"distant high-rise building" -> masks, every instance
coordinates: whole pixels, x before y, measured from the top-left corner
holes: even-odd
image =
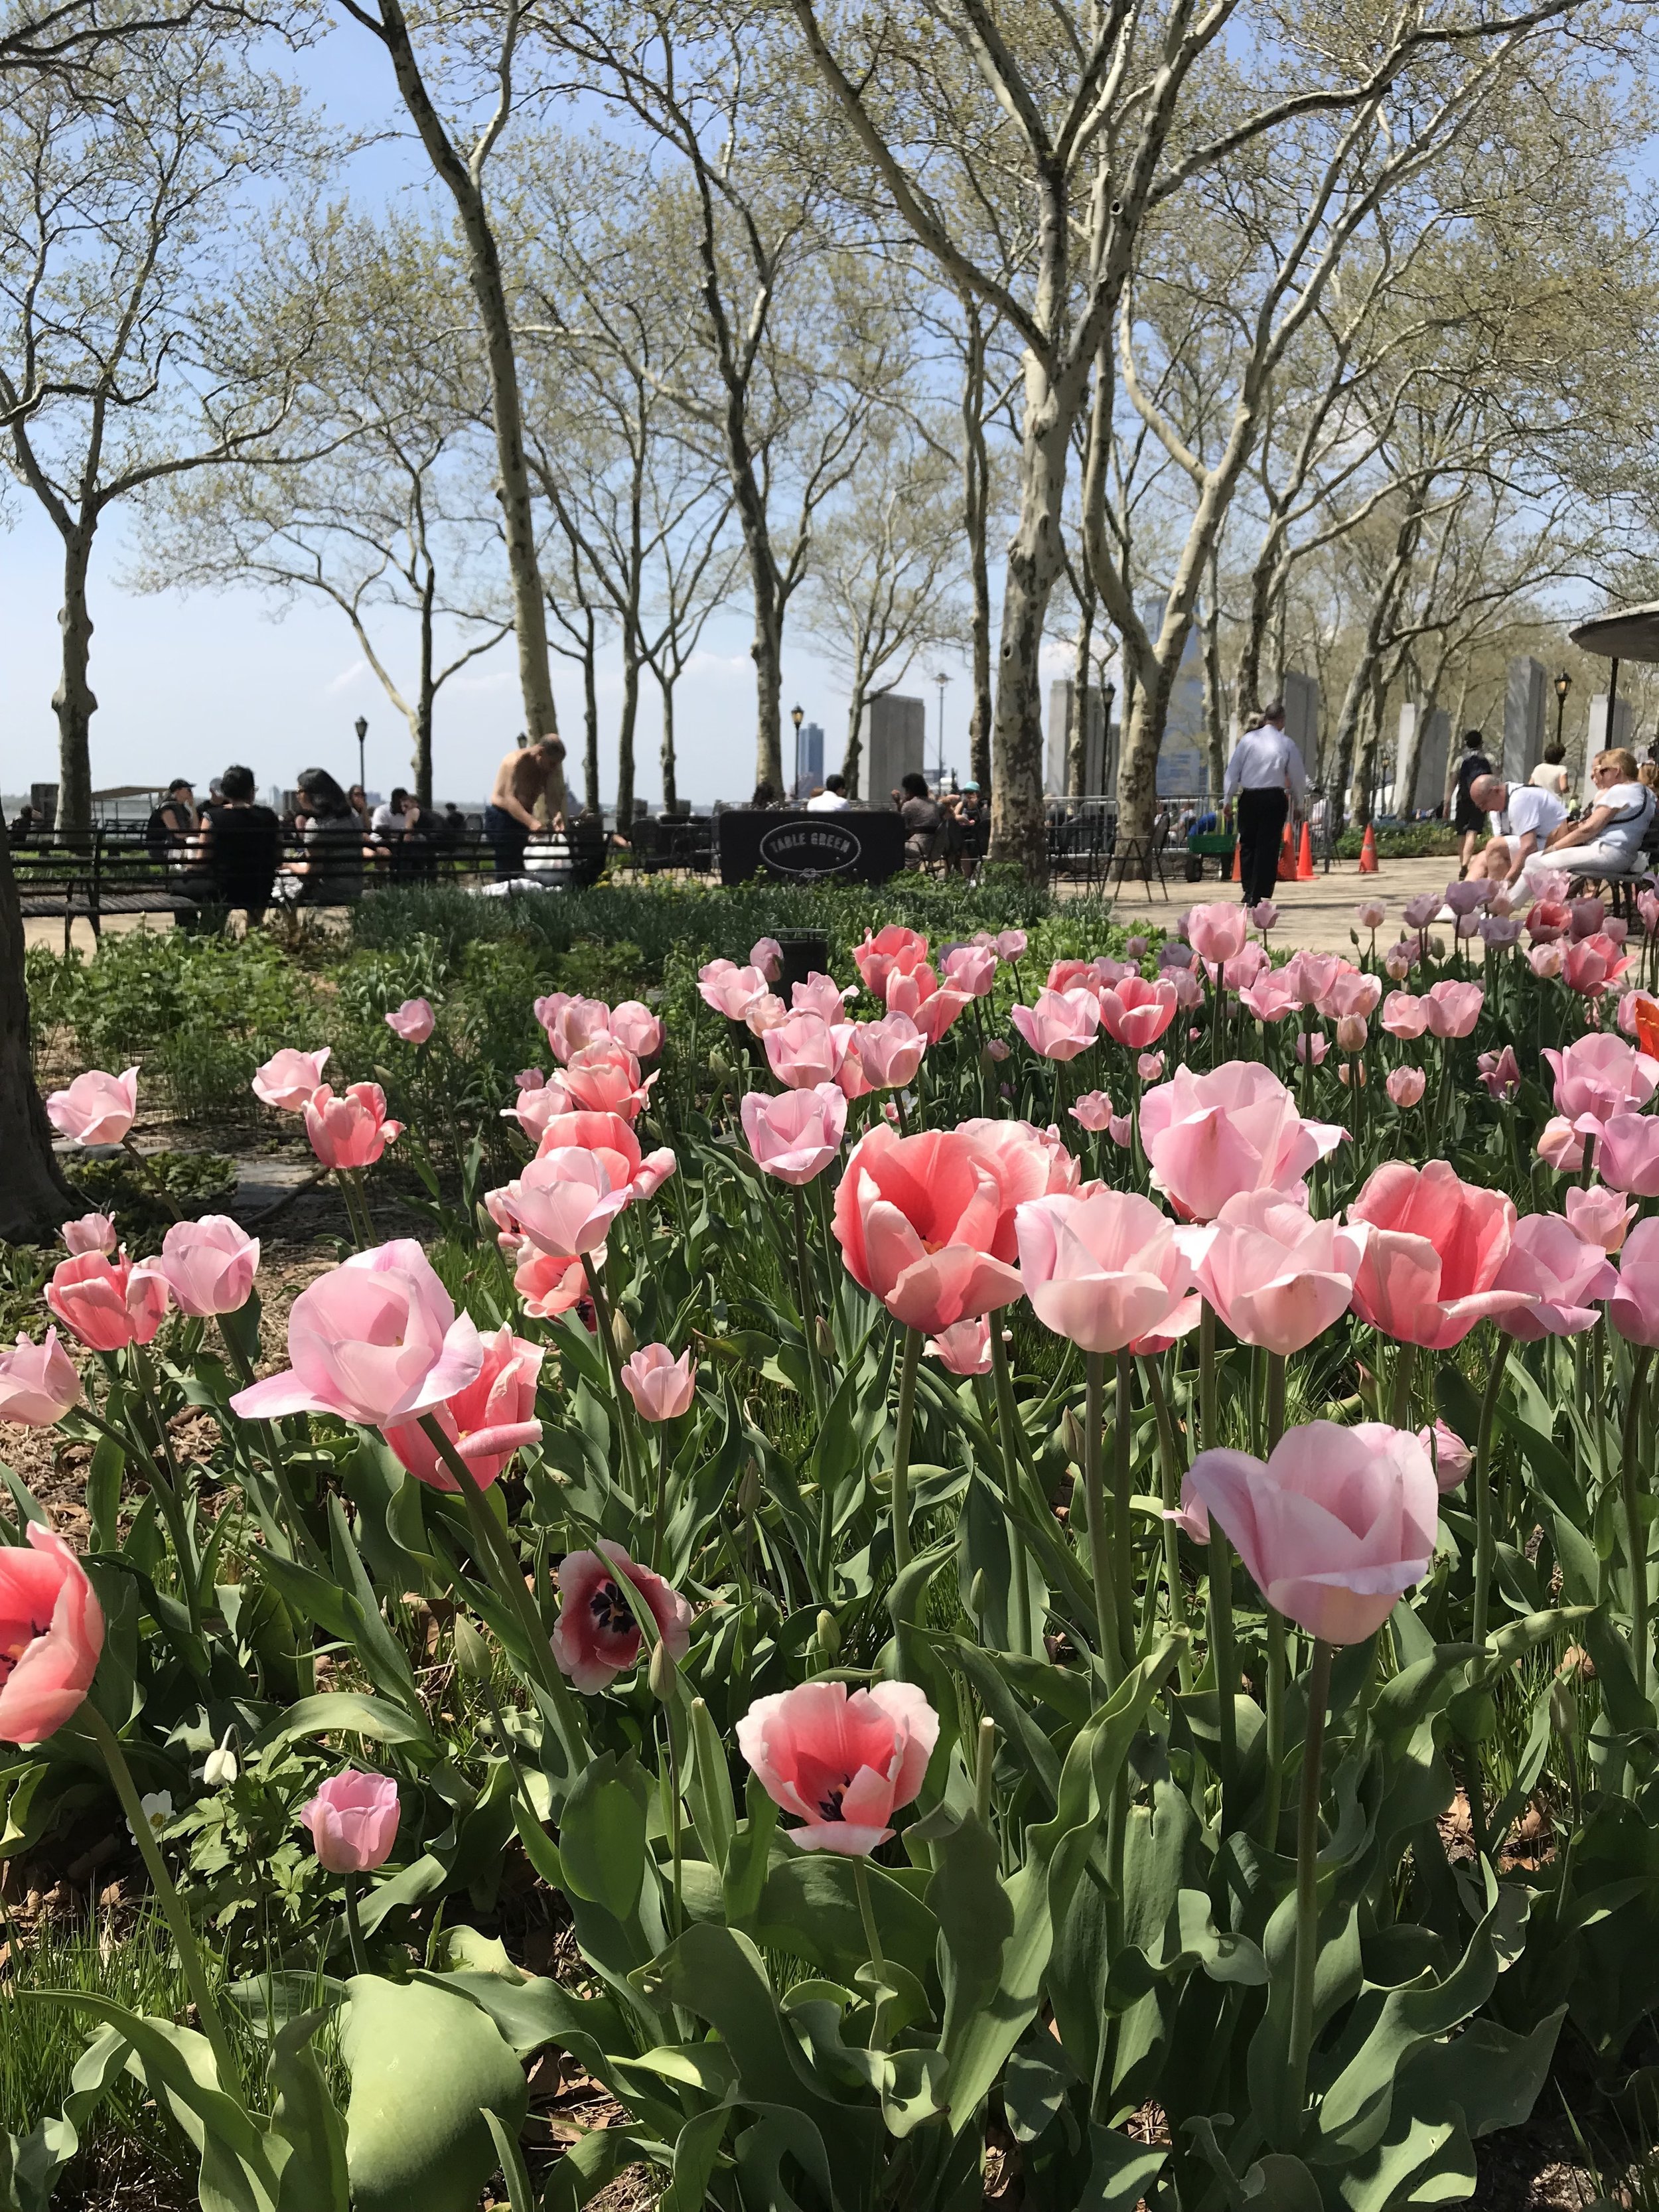
[[[824,735],[822,726],[815,722],[804,722],[800,727],[799,740],[799,768],[793,794],[798,802],[805,799],[823,780]]]

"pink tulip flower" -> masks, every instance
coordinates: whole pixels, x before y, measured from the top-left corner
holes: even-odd
[[[1615,1036],[1606,1032],[1590,1032],[1559,1050],[1546,1048],[1541,1056],[1554,1072],[1553,1100],[1559,1113],[1575,1121],[1584,1116],[1602,1124],[1619,1114],[1633,1113],[1648,1103],[1659,1088],[1659,1063]]]
[[[574,1052],[562,1069],[559,1079],[576,1110],[615,1115],[632,1123],[643,1109],[657,1076],[642,1077],[638,1059],[613,1039],[606,1037]]]
[[[1417,1432],[1417,1440],[1429,1455],[1433,1466],[1437,1491],[1443,1496],[1461,1486],[1474,1464],[1474,1451],[1438,1418],[1431,1428],[1425,1427]]]
[[[301,1115],[323,1082],[323,1070],[331,1055],[331,1048],[325,1047],[311,1054],[291,1048],[283,1048],[257,1070],[251,1086],[256,1097],[267,1105],[280,1110]]]
[[[1300,1064],[1306,1065],[1310,1062],[1316,1067],[1322,1065],[1328,1054],[1329,1045],[1328,1038],[1322,1034],[1304,1032],[1297,1036],[1295,1042],[1297,1059]]]
[[[1402,990],[1397,990],[1389,994],[1382,1003],[1379,1018],[1382,1028],[1394,1037],[1407,1041],[1413,1040],[1423,1035],[1430,1025],[1426,1000]]]
[[[860,1063],[867,1085],[873,1090],[905,1089],[914,1079],[927,1048],[927,1041],[913,1019],[903,1012],[893,1012],[878,1021],[857,1025],[856,1043]]]
[[[1620,1258],[1618,1287],[1607,1304],[1607,1315],[1611,1326],[1629,1342],[1650,1348],[1659,1346],[1659,1218],[1640,1221],[1631,1232]]]
[[[1389,978],[1397,985],[1404,983],[1416,963],[1419,948],[1416,940],[1401,940],[1388,951],[1383,958],[1384,970]]]
[[[1565,936],[1571,925],[1571,909],[1563,902],[1538,897],[1530,908],[1527,920],[1527,932],[1535,946],[1553,943]]]
[[[301,1808],[299,1818],[310,1832],[319,1862],[329,1873],[355,1876],[384,1864],[395,1844],[400,1814],[398,1788],[392,1777],[348,1769],[323,1781],[315,1796]]]
[[[1279,910],[1271,899],[1262,899],[1248,909],[1249,917],[1252,926],[1265,934],[1275,926],[1279,917]]]
[[[49,1119],[61,1134],[82,1146],[118,1145],[127,1137],[137,1115],[137,1067],[132,1066],[118,1077],[93,1070],[77,1076],[65,1090],[51,1094],[46,1103]]]
[[[1183,934],[1199,957],[1215,968],[1237,955],[1247,939],[1247,917],[1241,905],[1220,902],[1194,906],[1187,915]]]
[[[1610,1255],[1619,1254],[1625,1242],[1630,1224],[1636,1217],[1638,1207],[1623,1203],[1622,1195],[1597,1184],[1570,1187],[1565,1194],[1564,1209],[1566,1219],[1580,1236]]]
[[[740,1101],[740,1118],[750,1151],[761,1171],[792,1186],[801,1186],[816,1179],[836,1156],[845,1134],[848,1100],[834,1083],[808,1088],[773,1094],[750,1091]]]
[[[574,1100],[563,1081],[562,1072],[556,1072],[550,1079],[520,1087],[515,1105],[501,1109],[501,1118],[514,1119],[532,1141],[538,1145],[550,1122],[557,1117],[577,1110]]]
[[[1045,1059],[1066,1063],[1094,1044],[1102,1018],[1099,998],[1085,988],[1076,988],[1061,992],[1046,988],[1039,994],[1034,1007],[1017,1004],[1012,1010],[1012,1023],[1030,1048]]]
[[[927,962],[929,945],[927,937],[899,925],[888,924],[873,935],[867,933],[864,943],[854,950],[853,957],[866,991],[884,1006],[888,981],[892,972],[906,972]]]
[[[0,1353],[0,1420],[31,1427],[51,1426],[82,1401],[82,1387],[78,1370],[60,1344],[56,1328],[48,1328],[44,1342],[38,1346],[20,1332],[14,1349]]]
[[[1521,1072],[1512,1046],[1506,1044],[1500,1052],[1490,1052],[1479,1054],[1477,1079],[1494,1100],[1505,1103],[1515,1097],[1521,1086]]]
[[[1226,1325],[1241,1340],[1285,1356],[1304,1349],[1348,1308],[1365,1243],[1364,1232],[1311,1218],[1302,1206],[1270,1189],[1258,1189],[1230,1199],[1209,1229],[1189,1233],[1198,1287]]]
[[[945,983],[972,998],[988,995],[994,988],[998,961],[994,947],[970,944],[955,946],[943,957],[942,968]]]
[[[827,975],[815,971],[803,982],[796,982],[792,988],[792,1012],[814,1013],[828,1024],[833,1024],[845,1020],[845,1001],[842,988]]]
[[[761,1038],[769,1030],[781,1025],[790,1018],[790,1010],[782,1000],[774,993],[768,991],[750,1006],[744,1018],[744,1024],[755,1037]]]
[[[1572,939],[1579,940],[1590,937],[1601,930],[1607,912],[1604,902],[1598,897],[1588,896],[1569,901],[1570,929]]]
[[[1317,1007],[1331,991],[1338,977],[1348,966],[1339,956],[1298,950],[1279,972],[1295,995],[1297,1005],[1305,1007]]]
[[[1109,1094],[1102,1090],[1079,1096],[1068,1110],[1071,1117],[1087,1131],[1097,1133],[1105,1132],[1113,1116],[1113,1104]]]
[[[1528,967],[1537,980],[1550,980],[1560,977],[1564,971],[1565,957],[1564,945],[1558,942],[1548,942],[1531,946],[1527,956]]]
[[[1285,968],[1264,969],[1255,982],[1240,991],[1239,1002],[1264,1024],[1275,1024],[1297,1012],[1302,1004],[1297,983]]]
[[[776,983],[781,975],[783,963],[782,949],[776,939],[763,937],[750,948],[748,964],[758,969],[769,985]]]
[[[477,1379],[483,1364],[483,1346],[470,1316],[457,1314],[449,1294],[414,1239],[398,1239],[353,1256],[302,1290],[290,1310],[287,1334],[291,1369],[255,1382],[232,1398],[231,1407],[242,1419],[276,1418],[302,1412],[333,1414],[364,1426],[385,1429],[422,1414],[453,1398]]]
[[[1097,1188],[1085,1195],[1055,1194],[1026,1202],[1016,1212],[1016,1231],[1022,1278],[1034,1310],[1045,1326],[1092,1353],[1116,1352],[1168,1321],[1193,1285],[1193,1269],[1182,1233],[1156,1206],[1139,1194]]]
[[[960,1322],[926,1341],[924,1349],[929,1355],[937,1357],[948,1371],[965,1377],[990,1372],[993,1364],[989,1322],[984,1317]]]
[[[666,1146],[644,1156],[637,1133],[627,1120],[613,1112],[570,1111],[559,1114],[546,1124],[538,1147],[538,1157],[572,1147],[593,1152],[600,1160],[613,1187],[628,1186],[633,1202],[645,1202],[677,1170],[676,1155]]]
[[[1336,1023],[1335,1042],[1340,1052],[1351,1056],[1363,1050],[1368,1038],[1368,1026],[1364,1015],[1348,1014],[1341,1017]],[[1344,1080],[1347,1080],[1346,1070],[1339,1070]]]
[[[830,1024],[811,1013],[798,1013],[765,1033],[763,1042],[773,1076],[789,1089],[810,1089],[835,1081],[854,1036],[854,1024],[845,1022]]]
[[[113,1253],[118,1242],[113,1218],[105,1214],[90,1212],[76,1220],[62,1224],[60,1232],[68,1252],[73,1256],[89,1252]]]
[[[1165,1069],[1165,1054],[1161,1053],[1143,1053],[1138,1058],[1136,1065],[1138,1076],[1143,1084],[1154,1084],[1161,1079]]]
[[[1318,1004],[1318,1012],[1328,1018],[1334,1020],[1355,1017],[1368,1018],[1376,1009],[1382,994],[1381,979],[1347,966],[1340,970]]]
[[[1622,953],[1608,937],[1598,932],[1567,945],[1561,973],[1569,988],[1587,1000],[1597,998],[1632,965],[1634,956]]]
[[[193,1317],[203,1318],[239,1311],[251,1294],[261,1248],[230,1216],[208,1215],[198,1220],[175,1223],[167,1231],[161,1255],[153,1264],[165,1279],[180,1311]]]
[[[878,1296],[899,1322],[935,1336],[957,1321],[997,1310],[1021,1295],[1022,1283],[1016,1267],[993,1255],[1003,1211],[1003,1185],[988,1148],[966,1130],[929,1131],[902,1139],[884,1123],[870,1130],[854,1148],[835,1197],[834,1227],[848,1270],[862,1287]]]
[[[1421,1170],[1403,1162],[1387,1162],[1373,1173],[1349,1209],[1350,1223],[1367,1224],[1366,1248],[1354,1281],[1353,1310],[1394,1340],[1444,1351],[1459,1342],[1480,1320],[1509,1315],[1535,1302],[1530,1291],[1499,1289],[1497,1282],[1510,1249],[1516,1218],[1515,1206],[1504,1194],[1463,1183],[1448,1163],[1432,1159]]]
[[[678,1418],[690,1408],[696,1396],[695,1370],[689,1350],[676,1359],[667,1345],[655,1343],[640,1347],[622,1368],[622,1380],[641,1419],[655,1424]]]
[[[1535,1149],[1538,1158],[1558,1172],[1573,1174],[1582,1170],[1584,1156],[1584,1136],[1575,1124],[1559,1115],[1547,1121],[1537,1140]]]
[[[912,1017],[927,1045],[936,1045],[960,1016],[970,1000],[969,995],[947,984],[924,998]],[[896,1006],[894,1012],[902,1011]]]
[[[1401,1066],[1390,1072],[1385,1084],[1387,1093],[1396,1107],[1404,1109],[1416,1106],[1421,1100],[1426,1086],[1426,1076],[1422,1069],[1413,1066]]]
[[[479,1338],[483,1358],[477,1375],[459,1391],[428,1411],[465,1462],[478,1486],[486,1488],[498,1479],[517,1451],[540,1442],[543,1426],[535,1415],[537,1381],[544,1355],[541,1347],[517,1338],[505,1323],[495,1333]],[[386,1428],[386,1439],[401,1464],[420,1481],[441,1492],[457,1492],[459,1484],[418,1422],[401,1422]]]
[[[526,1237],[518,1249],[514,1277],[514,1290],[529,1317],[550,1320],[573,1309],[592,1295],[582,1259],[567,1259],[541,1252]],[[596,1267],[603,1265],[606,1252],[602,1245],[592,1255]]]
[[[959,1125],[957,1134],[973,1146],[979,1164],[996,1180],[999,1212],[987,1246],[994,1258],[1012,1265],[1017,1258],[1016,1215],[1018,1206],[1032,1198],[1077,1191],[1082,1181],[1080,1163],[1068,1151],[1054,1125],[1043,1131],[1025,1121],[975,1118]]]
[[[1407,928],[1420,933],[1431,927],[1437,918],[1443,902],[1441,897],[1435,894],[1423,894],[1407,902],[1402,908],[1402,920]]]
[[[506,1206],[514,1221],[539,1249],[567,1260],[592,1254],[604,1243],[611,1222],[630,1202],[633,1188],[628,1182],[617,1182],[600,1153],[576,1146],[564,1146],[540,1154],[505,1189]]]
[[[705,966],[699,973],[699,994],[714,1012],[733,1020],[743,1021],[753,1006],[769,993],[766,976],[754,966],[739,969],[729,960],[718,960]]]
[[[1206,1450],[1194,1461],[1186,1482],[1230,1537],[1269,1606],[1327,1644],[1350,1644],[1364,1641],[1382,1626],[1400,1596],[1426,1574],[1435,1547],[1439,1499],[1430,1456],[1414,1435],[1372,1421],[1346,1427],[1319,1420],[1286,1431],[1266,1463],[1245,1453],[1224,1449]]]
[[[1178,1008],[1178,994],[1174,983],[1164,976],[1151,983],[1133,975],[1097,994],[1101,1025],[1115,1042],[1140,1052],[1154,1044],[1170,1027]]]
[[[337,1099],[329,1085],[320,1085],[304,1109],[306,1131],[316,1158],[328,1170],[356,1170],[379,1161],[386,1146],[402,1133],[404,1125],[387,1117],[386,1097],[380,1086],[372,1082],[353,1085]]]
[[[1595,1167],[1602,1181],[1614,1189],[1632,1197],[1659,1197],[1659,1121],[1653,1115],[1623,1113],[1610,1117],[1601,1127],[1597,1141]]]
[[[892,1815],[917,1798],[939,1735],[939,1717],[921,1690],[907,1682],[883,1681],[850,1693],[844,1681],[806,1681],[791,1690],[757,1699],[737,1724],[738,1747],[769,1797],[805,1825],[785,1832],[800,1850],[826,1850],[848,1856],[866,1857],[893,1835]]]
[[[1140,1102],[1140,1132],[1156,1188],[1165,1192],[1183,1215],[1200,1220],[1214,1219],[1231,1196],[1266,1187],[1297,1196],[1307,1170],[1343,1139],[1340,1128],[1302,1118],[1288,1090],[1260,1062],[1232,1061],[1200,1076],[1182,1066],[1170,1081],[1146,1092]]]
[[[1489,901],[1493,886],[1490,879],[1483,877],[1474,877],[1448,884],[1443,897],[1443,902],[1455,916],[1462,917],[1472,914]]]
[[[997,933],[992,941],[1000,961],[1007,963],[1016,963],[1025,955],[1028,945],[1028,933],[1021,929],[1006,929]]]
[[[1517,943],[1522,926],[1519,918],[1492,914],[1482,918],[1478,924],[1478,933],[1485,944],[1495,949],[1505,949]]]
[[[611,1014],[610,1036],[613,1042],[641,1061],[654,1059],[661,1050],[665,1035],[664,1023],[641,1000],[625,1000],[615,1007]]]
[[[1443,981],[1432,986],[1422,1000],[1429,1030],[1441,1039],[1462,1038],[1471,1034],[1478,1021],[1486,994],[1480,986],[1468,982]]]
[[[637,1620],[619,1584],[625,1578],[649,1611],[668,1656],[678,1664],[689,1652],[692,1609],[680,1594],[650,1569],[633,1560],[619,1544],[602,1538],[597,1549],[567,1553],[557,1571],[562,1608],[551,1636],[555,1661],[579,1692],[594,1693],[636,1666],[643,1638]]]
[[[1092,963],[1080,958],[1064,958],[1052,963],[1045,981],[1045,988],[1058,994],[1092,981]]]
[[[167,1310],[169,1287],[154,1262],[130,1263],[124,1251],[112,1261],[99,1252],[81,1254],[59,1262],[48,1282],[45,1296],[51,1310],[80,1341],[96,1352],[114,1351],[128,1344],[148,1344],[155,1335]]]
[[[1536,1341],[1543,1337],[1580,1334],[1595,1324],[1598,1305],[1615,1291],[1619,1278],[1599,1244],[1587,1241],[1562,1214],[1540,1213],[1525,1216],[1516,1223],[1508,1254],[1497,1277],[1497,1289],[1529,1293],[1533,1303],[1498,1317],[1498,1326],[1520,1341]]]
[[[37,1522],[28,1523],[26,1545],[0,1547],[0,1739],[28,1748],[50,1738],[82,1706],[93,1679],[104,1641],[104,1617],[88,1577],[70,1546],[58,1534]]]
[[[1221,982],[1226,990],[1237,994],[1252,986],[1271,966],[1268,955],[1261,944],[1249,939],[1238,953],[1222,964],[1220,971]]]
[[[556,992],[535,1001],[533,1012],[546,1032],[556,1060],[562,1065],[591,1045],[604,1042],[611,1033],[611,1010],[605,1001]]]
[[[1361,902],[1356,909],[1356,920],[1359,927],[1369,932],[1374,932],[1382,927],[1387,916],[1387,902],[1381,898],[1369,898]]]
[[[416,1045],[425,1042],[432,1035],[435,1024],[435,1014],[429,1002],[423,996],[407,1000],[384,1018],[386,1024],[402,1041]]]

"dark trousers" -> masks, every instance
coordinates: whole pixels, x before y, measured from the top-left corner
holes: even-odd
[[[1276,884],[1282,837],[1289,811],[1288,793],[1280,787],[1245,789],[1238,796],[1237,814],[1242,896],[1246,906],[1271,898]]]
[[[483,835],[494,851],[495,877],[500,881],[523,875],[526,853],[530,835],[528,828],[506,811],[491,805],[486,807],[483,817]]]

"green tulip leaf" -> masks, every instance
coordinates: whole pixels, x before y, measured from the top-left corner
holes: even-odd
[[[398,1984],[375,1976],[356,1976],[348,1984],[349,2005],[342,2033],[342,2052],[352,2081],[348,2114],[348,2161],[355,2212],[475,2212],[479,2193],[500,2161],[484,2113],[494,2112],[515,2134],[526,2110],[526,2089],[519,2062],[489,2017],[464,1996],[425,1978]]]

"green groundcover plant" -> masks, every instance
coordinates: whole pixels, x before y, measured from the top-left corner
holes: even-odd
[[[1272,909],[1200,905],[1156,945],[1079,908],[1019,915],[1015,893],[592,898],[509,927],[434,897],[304,968],[254,949],[121,952],[48,984],[42,1034],[103,1046],[49,1109],[91,1158],[115,1145],[168,1225],[146,1256],[112,1195],[17,1284],[27,1334],[0,1361],[0,1417],[83,1448],[88,1540],[73,1550],[15,1471],[0,1530],[0,1854],[39,1854],[92,1807],[128,1820],[149,1878],[149,1970],[100,1978],[46,1948],[3,1997],[18,2047],[76,2054],[0,2142],[0,2205],[40,2212],[112,2118],[188,2172],[208,2212],[471,2212],[489,2185],[518,2212],[580,2206],[631,2167],[673,2212],[979,2206],[1375,2212],[1467,2198],[1486,2136],[1524,2121],[1565,2051],[1596,2094],[1639,2110],[1659,2001],[1650,1367],[1659,1337],[1659,1026],[1647,936],[1547,880],[1524,915],[1468,885],[1407,908],[1397,944],[1362,907],[1353,958],[1273,955]],[[156,1029],[215,1011],[253,1117],[300,1133],[339,1190],[349,1238],[273,1331],[262,1311],[259,1243],[137,1145]],[[548,2076],[590,2086],[598,2125],[548,2112]]]

